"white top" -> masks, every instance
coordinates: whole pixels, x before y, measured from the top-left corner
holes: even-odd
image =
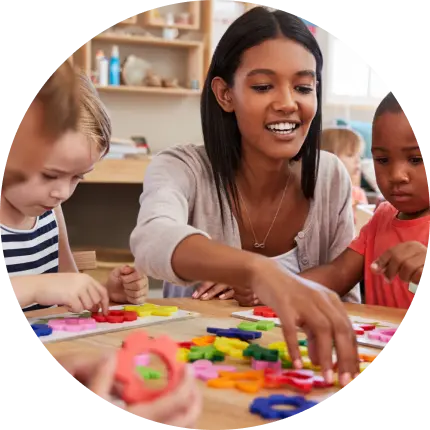
[[[288,272],[291,272],[295,274],[299,274],[301,272],[299,264],[298,251],[297,245],[291,250],[281,255],[271,258],[274,260],[284,269]]]

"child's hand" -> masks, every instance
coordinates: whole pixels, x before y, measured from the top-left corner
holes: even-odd
[[[110,299],[118,303],[129,303],[137,305],[143,304],[145,302],[148,290],[148,280],[146,276],[142,276],[133,268],[127,265],[115,268],[110,274],[106,286],[108,290]]]
[[[115,355],[104,357],[90,356],[77,353],[57,359],[60,364],[73,376],[84,385],[96,394],[115,405],[124,409],[129,412],[147,419],[173,426],[185,428],[193,428],[200,414],[202,405],[201,396],[194,379],[189,368],[185,368],[184,378],[175,390],[153,401],[137,404],[123,406],[119,402],[114,400],[113,395],[119,397],[120,386],[116,384],[114,378],[116,362]]]
[[[43,284],[35,290],[35,300],[38,304],[47,306],[52,305],[62,305],[68,308],[69,311],[77,313],[87,310],[93,310],[102,308],[103,313],[107,313],[109,309],[109,297],[106,289],[89,275],[80,273],[58,273],[54,274],[41,275],[41,282],[43,277]]]
[[[407,283],[411,282],[418,284],[421,277],[426,257],[427,249],[422,243],[413,241],[401,243],[388,250],[383,254],[370,266],[373,273],[382,275],[386,278],[387,282],[391,282],[397,274],[401,280]]]

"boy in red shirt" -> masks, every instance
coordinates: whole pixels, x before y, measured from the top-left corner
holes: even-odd
[[[428,245],[430,218],[428,185],[422,156],[414,133],[401,107],[391,92],[386,96],[377,109],[373,121],[372,149],[378,186],[387,201],[379,206],[371,220],[362,229],[360,234],[340,256],[331,263],[302,273],[303,277],[313,280],[327,286],[342,296],[364,278],[366,304],[408,309],[410,305],[423,270]]]

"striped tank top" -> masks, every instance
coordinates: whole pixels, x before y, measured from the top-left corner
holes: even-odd
[[[3,252],[8,273],[10,277],[51,273],[57,273],[59,264],[59,256],[58,252],[59,234],[58,226],[54,212],[51,210],[36,218],[35,226],[29,230],[19,230],[1,225],[1,235]],[[32,305],[22,310],[26,311],[44,308],[38,305]]]

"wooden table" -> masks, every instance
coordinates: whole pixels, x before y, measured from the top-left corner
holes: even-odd
[[[173,305],[185,310],[199,312],[201,316],[193,319],[150,326],[144,329],[152,336],[167,334],[177,341],[185,341],[198,336],[205,335],[207,326],[224,327],[236,327],[241,320],[230,317],[231,313],[243,309],[238,307],[235,301],[213,301],[203,302],[190,299],[155,299],[150,302],[165,305]],[[263,390],[255,396],[230,389],[215,389],[206,387],[205,383],[199,381],[204,395],[204,403],[203,412],[197,424],[197,428],[204,429],[231,429],[242,428],[260,425],[268,422],[248,412],[248,407],[254,397],[274,394],[274,390]],[[123,340],[130,332],[138,329],[129,330],[81,338],[74,340],[47,344],[46,348],[56,357],[66,353],[79,351],[83,353],[91,353],[119,348]],[[397,309],[345,304],[348,313],[366,318],[385,321],[399,324],[405,315],[406,311]],[[265,346],[273,342],[283,340],[281,330],[276,327],[274,330],[264,333],[260,343]],[[307,397],[320,402],[338,390],[338,388],[322,389],[315,390]],[[29,312],[28,317],[38,317],[60,312],[58,308],[54,310],[48,310]],[[376,349],[360,347],[360,351],[376,355],[380,351]],[[239,365],[238,368],[244,368],[249,366]],[[294,393],[283,389],[281,392]]]

